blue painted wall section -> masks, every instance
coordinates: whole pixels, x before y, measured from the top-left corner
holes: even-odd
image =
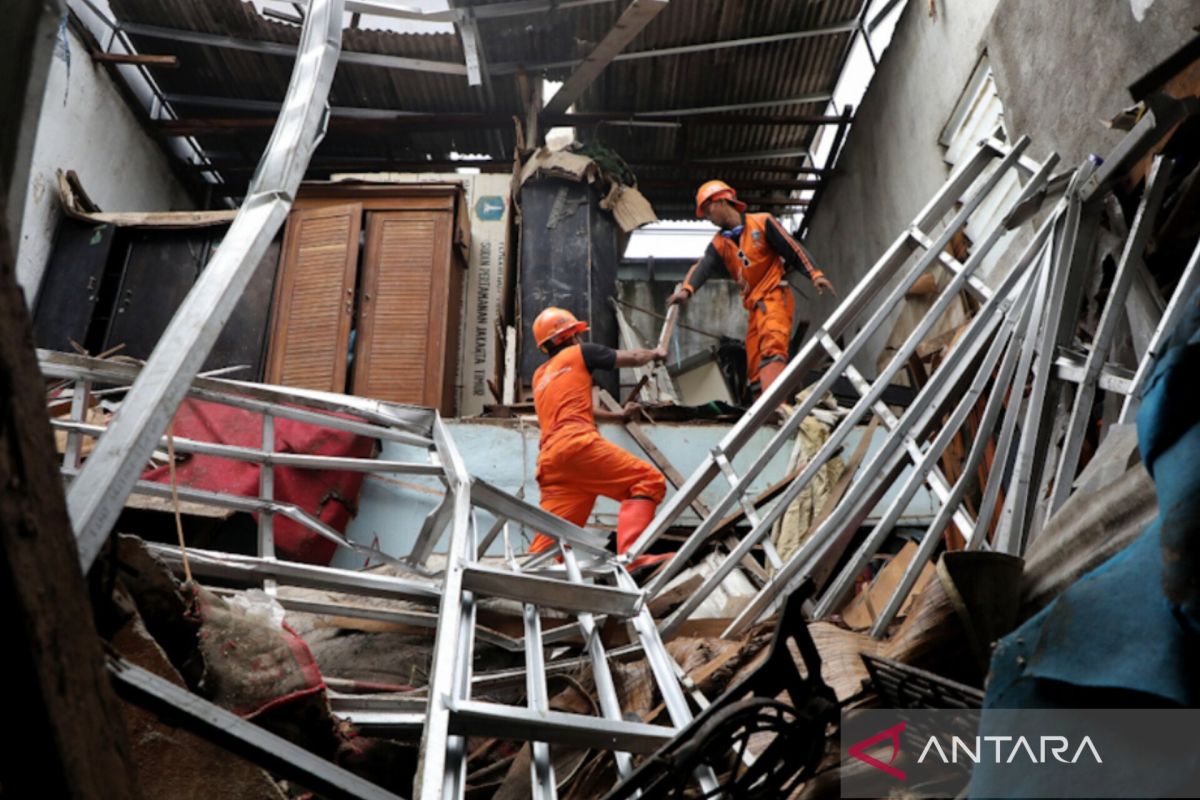
[[[346,531],[352,541],[368,546],[377,546],[393,555],[409,553],[424,519],[440,500],[444,491],[439,480],[417,476],[372,474],[366,478],[359,501],[359,512]],[[447,424],[471,474],[516,495],[523,487],[525,500],[537,504],[540,496],[534,475],[539,433],[537,424],[520,420],[448,420]],[[660,451],[686,478],[729,430],[728,424],[658,424],[641,427]],[[756,494],[784,477],[790,444],[779,451],[752,486]],[[902,518],[902,524],[928,523],[935,509],[927,491],[919,491]],[[733,461],[734,470],[741,473],[766,446],[775,429],[763,429]],[[620,425],[602,424],[602,435],[639,457],[646,458],[640,448]],[[600,497],[589,526],[615,527],[618,503]],[[424,450],[386,442],[380,458],[392,460],[424,461]],[[701,500],[711,507],[717,505],[728,485],[719,477],[703,492]],[[333,567],[362,568],[363,558],[343,549],[334,556]],[[535,532],[514,529],[513,548],[522,553]],[[481,537],[495,521],[484,512],[476,519]],[[868,453],[882,446],[887,434],[877,429]],[[847,439],[846,452],[855,450],[861,428]],[[691,510],[679,522],[685,525],[700,521]],[[498,538],[488,554],[502,555],[502,541]],[[877,514],[883,511],[894,495],[888,494],[876,509]],[[442,552],[441,543],[434,552]],[[668,497],[675,491],[668,487]]]

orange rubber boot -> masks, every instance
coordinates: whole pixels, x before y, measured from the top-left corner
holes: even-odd
[[[651,499],[637,497],[622,501],[619,511],[616,540],[618,555],[628,551],[653,519],[657,503]],[[658,563],[672,557],[673,553],[638,556],[627,566],[630,571],[641,567]]]
[[[761,387],[761,392],[765,393],[768,389],[779,377],[786,367],[786,363],[781,361],[773,361],[761,366],[759,373],[759,379]]]

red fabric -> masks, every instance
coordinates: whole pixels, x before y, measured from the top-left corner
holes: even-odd
[[[274,499],[296,505],[339,532],[344,532],[355,508],[364,477],[362,472],[277,467],[274,471]],[[262,415],[212,402],[189,399],[184,401],[175,417],[174,435],[179,438],[256,448],[262,445]],[[275,418],[275,452],[367,458],[371,456],[375,445],[372,438],[301,422]],[[259,495],[259,465],[209,455],[193,454],[177,464],[176,475],[179,486],[251,497]],[[277,555],[285,559],[328,566],[337,546],[304,526],[278,514],[275,518],[274,535]],[[170,484],[169,465],[145,471],[142,479]]]

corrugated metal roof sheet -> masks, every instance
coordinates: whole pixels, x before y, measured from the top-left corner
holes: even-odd
[[[477,20],[484,57],[497,68],[488,89],[469,86],[464,76],[402,70],[344,62],[339,65],[331,96],[331,105],[403,112],[492,112],[500,115],[499,125],[409,129],[332,129],[319,149],[311,176],[324,177],[320,164],[336,161],[383,169],[398,161],[445,158],[450,153],[484,153],[509,162],[516,135],[506,116],[522,114],[514,68],[582,59],[605,37],[628,3],[615,0],[540,13]],[[577,112],[655,112],[767,101],[833,91],[851,41],[851,31],[801,38],[612,62],[576,103]],[[660,184],[669,181],[694,182],[696,169],[681,170],[680,162],[766,151],[804,149],[817,131],[813,125],[717,124],[709,118],[678,117],[685,127],[653,127],[606,124],[581,129],[581,138],[615,149],[649,183],[645,193],[657,206],[687,198],[688,191]],[[625,48],[628,53],[809,30],[856,20],[864,0],[674,0]],[[180,68],[154,72],[155,80],[168,96],[277,102],[285,92],[292,64],[285,56],[131,34],[139,52],[176,54]],[[118,23],[137,23],[257,41],[295,44],[300,28],[261,17],[251,4],[232,0],[110,0]],[[367,29],[345,30],[344,50],[459,64],[465,62],[460,38],[453,34],[409,34]],[[268,127],[231,135],[198,135],[198,142],[220,163],[234,166],[227,176],[233,187],[240,185],[268,138]],[[272,116],[270,110],[221,107],[174,99],[171,106],[181,118]],[[714,165],[712,174],[743,181],[795,177],[768,170]],[[760,108],[749,112],[759,117],[823,113],[825,101]],[[755,160],[754,165],[799,165],[797,158]],[[570,65],[545,70],[546,78],[562,79],[572,71]],[[470,3],[479,7],[504,0]]]

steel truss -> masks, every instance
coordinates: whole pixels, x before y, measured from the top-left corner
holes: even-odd
[[[1186,102],[1160,107],[1149,123],[1136,127],[1099,170],[1091,160],[1064,176],[1051,177],[1057,155],[1036,166],[1021,158],[1027,138],[1010,146],[988,140],[953,175],[764,394],[662,509],[630,552],[630,558],[643,553],[719,473],[729,484],[726,493],[647,589],[653,598],[702,550],[736,503],[745,509],[752,528],[697,590],[659,628],[665,636],[676,630],[753,548],[766,545],[773,524],[846,440],[854,426],[873,413],[891,436],[856,472],[844,496],[801,545],[772,575],[723,633],[738,636],[770,612],[806,578],[823,588],[809,612],[817,619],[839,611],[865,566],[888,538],[906,506],[924,483],[936,498],[936,515],[900,582],[870,630],[882,637],[952,522],[970,549],[990,548],[1019,555],[1066,499],[1078,469],[1083,438],[1099,390],[1126,396],[1120,422],[1129,421],[1154,355],[1182,309],[1181,299],[1200,282],[1199,247],[1151,337],[1135,375],[1107,362],[1121,316],[1153,305],[1145,301],[1127,303],[1170,176],[1171,163],[1155,159],[1091,342],[1081,347],[1073,343],[1088,281],[1096,265],[1093,253],[1101,211],[1120,172],[1116,165],[1136,163],[1161,136],[1162,130],[1193,110]],[[774,504],[756,509],[747,487],[839,377],[846,377],[861,397]],[[958,293],[970,292],[981,305],[955,345],[899,419],[880,399],[883,392]],[[872,382],[863,378],[852,362],[914,281],[935,265],[949,277],[929,312]],[[1028,178],[1021,191],[963,264],[944,252],[946,245],[997,187],[1003,174],[1016,168]],[[1062,192],[1058,200],[994,290],[981,282],[974,273],[1005,234],[1036,214],[1049,198]],[[735,475],[728,462],[828,358],[833,362],[743,475]],[[959,479],[951,487],[936,467],[950,441],[963,430],[969,414],[982,401],[984,408]],[[962,506],[998,424],[996,450],[976,518]],[[891,489],[897,491],[880,520],[838,573],[833,573],[863,522]],[[986,541],[1002,489],[1005,498],[994,540]],[[838,343],[866,310],[874,311],[846,345]]]
[[[552,744],[614,749],[620,775],[632,772],[631,754],[655,751],[693,718],[675,665],[665,648],[637,585],[605,550],[606,536],[571,524],[470,475],[443,422],[434,411],[353,397],[200,377],[186,395],[263,414],[263,436],[260,447],[233,446],[175,438],[179,452],[200,453],[261,465],[260,497],[252,498],[178,487],[174,492],[182,500],[259,514],[258,554],[254,557],[191,549],[186,554],[193,575],[267,587],[288,610],[396,621],[436,629],[430,686],[399,706],[342,699],[337,706],[354,722],[394,734],[422,736],[422,756],[416,796],[459,798],[465,793],[465,736],[487,735],[532,741],[535,796],[556,797],[549,748]],[[436,476],[445,487],[444,501],[428,515],[409,554],[386,553],[352,544],[309,514],[272,499],[272,469],[280,467]],[[91,384],[120,387],[136,382],[139,368],[82,356],[40,351],[43,374],[74,383],[70,417],[52,422],[70,435],[63,470],[68,479],[77,475],[82,437],[102,435],[104,426],[83,424]],[[274,453],[273,426],[277,418],[293,419],[425,449],[424,460],[402,461]],[[275,559],[272,518],[282,513],[341,546],[408,572],[406,577],[300,564]],[[576,659],[548,663],[545,648],[582,636],[603,713],[602,718],[550,711],[546,691],[546,675],[581,666]],[[626,722],[609,667],[611,658],[646,657],[667,706],[671,725]],[[523,708],[471,700],[474,639],[526,654],[526,668],[507,677],[479,675],[481,687],[524,680],[529,703]],[[563,565],[540,569],[519,564],[507,539],[511,522],[557,537]],[[476,598],[488,596],[522,603],[526,635],[518,639],[475,625]],[[380,610],[341,602],[312,602],[278,595],[280,586],[296,586],[397,600],[429,607]],[[479,563],[487,544],[480,540],[475,518],[481,509],[496,517],[487,540],[503,532],[508,556],[506,569]],[[605,615],[625,620],[636,634],[637,644],[609,654],[600,639],[598,626]],[[577,622],[542,633],[539,610],[549,608],[574,614]],[[185,554],[177,546],[150,544],[150,552],[181,573]],[[172,486],[138,480],[133,492],[171,498]],[[448,530],[448,554],[444,568],[434,572],[431,554]],[[700,771],[696,778],[708,789],[716,785],[711,771]],[[581,565],[577,552],[590,559]]]
[[[894,478],[893,469],[883,470],[895,455],[920,464],[924,453],[916,435],[937,420],[931,413],[917,426],[919,411],[941,407],[917,400],[899,420],[881,400],[882,392],[960,291],[969,291],[983,303],[963,341],[974,346],[955,348],[921,391],[926,400],[937,391],[948,396],[956,382],[951,379],[967,373],[978,357],[978,352],[1014,300],[1011,295],[1039,251],[1033,245],[995,292],[973,274],[1006,230],[1000,223],[974,249],[967,263],[960,263],[944,252],[945,247],[1011,169],[1025,172],[1030,178],[1011,208],[1016,208],[1044,189],[1057,158],[1036,166],[1021,158],[1029,140],[1023,139],[1010,148],[994,140],[985,141],[901,235],[774,383],[666,505],[632,549],[633,557],[645,551],[719,472],[730,483],[730,488],[684,544],[678,556],[649,586],[650,595],[657,594],[703,545],[735,503],[751,502],[747,489],[772,456],[793,437],[800,424],[839,377],[846,377],[862,396],[854,408],[773,505],[760,511],[752,529],[698,590],[660,626],[664,635],[676,629],[751,549],[766,539],[775,521],[849,436],[859,419],[872,412],[892,435],[851,487],[839,509],[777,571],[725,633],[729,636],[742,631],[768,611],[783,590],[803,579],[802,569],[830,539],[857,526],[846,500],[862,500],[870,484],[884,471]],[[872,384],[852,365],[872,334],[883,326],[912,283],[935,264],[951,276],[928,314]],[[735,475],[726,464],[760,427],[773,416],[777,407],[797,393],[805,376],[831,357],[833,362],[804,401],[797,406],[744,474]],[[922,477],[943,504],[950,500],[951,488],[938,469],[930,467]],[[971,531],[975,520],[954,502],[953,518],[961,530]],[[860,315],[872,311],[864,326],[844,347],[838,344]],[[947,221],[943,220],[962,197],[962,207]],[[1046,236],[1044,227],[1035,243],[1040,247]],[[944,221],[936,235],[926,234]]]

